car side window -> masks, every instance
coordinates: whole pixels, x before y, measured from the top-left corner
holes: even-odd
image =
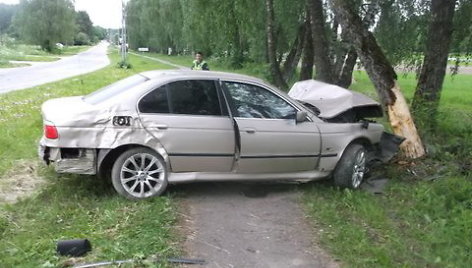
[[[188,80],[173,82],[162,86],[145,95],[140,101],[138,105],[139,111],[142,113],[169,113],[178,114],[201,115],[220,115],[222,114],[217,91],[214,81],[208,80]],[[223,109],[223,113],[227,115],[226,109]]]
[[[222,115],[215,82],[211,80],[187,80],[185,81],[178,81],[168,84],[170,107],[171,113],[178,114],[203,115]]]
[[[223,82],[230,95],[238,117],[249,118],[259,118],[282,119],[292,119],[297,110],[284,100],[268,90],[254,85],[232,82]]]
[[[168,113],[170,112],[169,107],[166,86],[164,85],[152,91],[142,98],[138,105],[139,111],[143,113]]]

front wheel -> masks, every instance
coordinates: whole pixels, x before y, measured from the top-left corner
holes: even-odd
[[[112,171],[112,182],[114,187],[117,192],[126,198],[136,200],[148,198],[160,195],[164,192],[167,186],[167,171],[165,163],[159,155],[152,150],[145,148],[136,148],[126,151],[118,157],[113,166]]]
[[[365,147],[359,144],[351,144],[346,148],[344,153],[339,161],[333,174],[335,184],[343,188],[348,188],[355,189],[359,188],[364,178],[366,170],[366,151]]]

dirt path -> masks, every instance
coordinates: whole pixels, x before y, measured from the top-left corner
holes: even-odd
[[[315,243],[313,230],[300,207],[300,193],[293,184],[215,183],[196,183],[178,186],[178,195],[183,194],[180,200],[182,210],[181,217],[185,239],[184,247],[189,256],[206,259],[207,263],[204,267],[213,268],[231,267],[252,268],[330,268],[340,266]],[[182,69],[188,69],[187,67],[175,64],[157,58],[131,53],[139,56],[150,59]]]
[[[179,192],[183,191],[184,195],[181,199],[184,209],[182,216],[186,235],[185,248],[189,255],[205,259],[207,263],[206,267],[242,267],[273,268],[304,267],[308,268],[327,267],[338,267],[338,263],[334,261],[313,242],[314,235],[308,221],[300,207],[299,202],[300,194],[294,185],[282,184],[253,184],[231,183],[200,183],[179,186]]]

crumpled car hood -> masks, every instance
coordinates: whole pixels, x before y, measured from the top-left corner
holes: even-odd
[[[382,109],[380,104],[374,100],[360,93],[345,89],[341,87],[314,80],[306,80],[295,83],[288,93],[289,96],[297,100],[314,106],[318,108],[320,112],[319,117],[328,119],[333,118],[348,110],[358,107],[374,108],[375,112],[373,117],[382,117]]]

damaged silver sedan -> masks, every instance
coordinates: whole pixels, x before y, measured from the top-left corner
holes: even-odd
[[[122,80],[86,96],[69,97],[49,100],[42,105],[44,135],[40,142],[40,157],[47,163],[53,163],[58,173],[96,174],[111,179],[117,192],[130,199],[144,199],[162,194],[168,185],[182,182],[244,180],[284,180],[307,181],[330,177],[341,187],[358,188],[363,180],[367,163],[376,156],[382,156],[378,145],[385,134],[383,125],[364,119],[382,116],[382,109],[378,103],[363,95],[334,86],[311,80],[296,83],[288,95],[255,78],[227,73],[170,70],[145,72]]]

